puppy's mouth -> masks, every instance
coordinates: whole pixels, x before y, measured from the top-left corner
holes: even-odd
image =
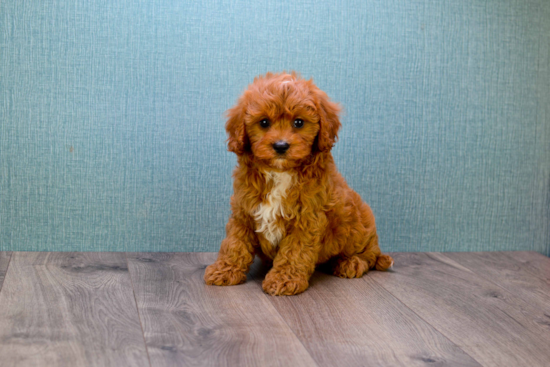
[[[295,168],[299,163],[301,157],[296,157],[296,147],[292,147],[289,143],[284,142],[286,146],[283,146],[282,141],[277,141],[279,142],[266,144],[264,143],[260,143],[252,147],[252,152],[257,161],[262,163],[262,164],[277,170],[283,170]]]
[[[299,161],[292,159],[291,158],[284,155],[281,155],[274,157],[267,162],[269,166],[281,170],[292,169],[298,166],[299,165]]]
[[[279,155],[270,160],[270,165],[274,166],[276,168],[280,169],[284,168],[285,164],[287,160],[285,156],[284,158],[284,155]]]

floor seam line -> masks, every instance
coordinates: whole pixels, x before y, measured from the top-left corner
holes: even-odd
[[[265,298],[266,297],[277,313],[281,318],[293,334],[303,347],[304,349],[310,356],[315,365],[319,367],[321,366],[318,363],[315,358],[304,344],[301,339],[295,332],[292,328],[288,323],[286,319],[273,304],[271,300],[267,297],[274,297],[272,296],[268,296],[268,295],[264,293]]]
[[[440,330],[434,325],[426,320],[415,311],[399,298],[389,290],[380,282],[375,279],[370,278],[380,286],[386,291],[400,303],[423,321],[430,326],[439,333],[443,337],[458,348],[464,353],[475,361],[481,366],[485,366],[475,358],[472,356],[459,345],[453,341],[444,333]],[[365,278],[362,279],[366,282]]]
[[[308,355],[309,355],[316,366],[320,367],[319,363],[317,362],[315,358],[310,352],[299,337],[288,323],[286,319],[273,304],[272,300],[268,297],[273,297],[275,296],[270,296],[268,295],[263,291],[262,284],[258,282],[257,284],[263,295],[271,305],[276,312],[283,321],[288,328],[300,343]]]
[[[7,277],[11,262],[13,257],[14,257],[15,253],[15,251],[11,252],[10,251],[10,256],[8,261],[8,265],[7,265],[4,277],[3,281],[2,279],[2,284],[0,284],[0,292],[2,291],[3,287],[4,284]]]
[[[132,286],[132,290],[137,313],[142,333],[142,337],[143,339],[147,357],[148,358],[149,366],[152,367],[152,365],[144,332],[143,323],[141,319],[141,316],[138,303],[137,300],[134,283],[131,274],[127,252],[124,252],[124,255],[126,262],[128,270],[128,274]]]

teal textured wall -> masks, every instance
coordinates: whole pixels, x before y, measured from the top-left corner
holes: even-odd
[[[534,250],[550,254],[550,4],[545,0],[270,1],[193,1],[3,0],[0,9],[0,250],[217,251],[229,212],[231,172],[237,160],[226,151],[223,115],[255,75],[268,71],[297,70],[316,83],[345,108],[341,138],[333,153],[343,175],[374,209],[383,248],[390,251]]]

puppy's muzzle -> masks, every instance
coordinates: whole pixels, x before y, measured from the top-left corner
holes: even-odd
[[[273,144],[273,148],[277,153],[282,155],[283,154],[289,149],[290,145],[288,142],[281,140],[279,141],[278,141]]]

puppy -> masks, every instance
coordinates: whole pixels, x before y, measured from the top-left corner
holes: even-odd
[[[304,80],[294,73],[269,74],[257,77],[227,114],[228,150],[237,154],[238,164],[234,172],[234,193],[231,199],[232,213],[226,226],[226,237],[222,242],[216,262],[206,268],[204,279],[207,284],[224,286],[243,283],[256,254],[272,265],[263,282],[263,290],[270,295],[296,295],[306,290],[317,264],[328,263],[333,274],[345,278],[359,278],[370,269],[385,270],[394,265],[391,256],[381,254],[373,214],[370,208],[347,184],[336,168],[331,152],[341,125],[338,115],[340,108],[310,80]]]

